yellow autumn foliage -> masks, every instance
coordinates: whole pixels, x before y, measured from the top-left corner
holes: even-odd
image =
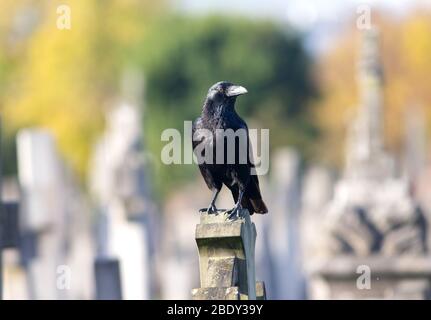
[[[405,135],[405,121],[407,112],[415,112],[419,109],[424,111],[426,122],[429,128],[431,115],[431,89],[430,85],[431,69],[431,12],[419,11],[403,19],[391,19],[380,16],[373,21],[380,31],[381,37],[381,58],[383,63],[384,75],[385,142],[388,149],[397,153],[401,152],[404,147]],[[330,163],[341,165],[344,159],[344,140],[347,127],[359,103],[358,90],[356,79],[356,72],[357,60],[361,43],[361,33],[352,27],[342,36],[334,47],[320,61],[318,71],[320,85],[322,92],[322,98],[318,103],[315,115],[324,135],[319,152],[321,158]]]
[[[118,77],[125,63],[123,52],[140,40],[146,25],[146,16],[150,17],[159,5],[149,1],[127,0],[100,1],[94,0],[49,0],[27,1],[2,0],[0,35],[5,40],[12,35],[18,18],[30,10],[36,13],[37,21],[28,34],[8,47],[10,61],[16,61],[14,70],[9,77],[7,89],[0,97],[2,115],[5,129],[10,133],[24,127],[44,127],[53,132],[64,157],[75,170],[83,177],[87,168],[92,147],[103,126],[103,110],[109,101],[117,95]],[[59,5],[66,5],[70,7],[71,28],[62,30],[57,27],[58,20],[62,18],[62,12],[56,12]]]

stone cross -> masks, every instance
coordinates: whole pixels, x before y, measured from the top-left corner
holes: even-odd
[[[194,300],[245,300],[265,299],[265,292],[263,281],[256,284],[255,275],[255,252],[256,230],[254,223],[251,222],[249,214],[247,210],[242,210],[242,218],[232,221],[227,219],[227,215],[224,211],[217,214],[211,214],[203,213],[200,218],[200,224],[197,225],[195,238],[197,243],[199,253],[200,273],[200,288],[192,289],[192,295]]]

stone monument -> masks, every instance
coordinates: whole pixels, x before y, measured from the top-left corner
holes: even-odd
[[[428,298],[431,281],[431,272],[426,259],[428,254],[426,220],[421,208],[411,194],[406,180],[394,175],[394,159],[384,150],[383,135],[383,106],[382,97],[383,75],[379,54],[379,39],[377,30],[364,31],[363,44],[358,71],[361,103],[357,117],[348,135],[346,166],[343,178],[335,186],[334,195],[324,219],[325,223],[325,241],[322,241],[321,252],[325,252],[325,257],[316,269],[314,281],[312,281],[312,298]],[[361,285],[361,280],[366,280],[367,285]]]
[[[89,298],[92,290],[90,285],[91,281],[90,258],[92,254],[92,245],[89,215],[86,202],[70,170],[60,154],[54,136],[44,128],[27,128],[19,131],[17,135],[17,150],[20,209],[19,214],[20,246],[20,262],[26,271],[26,280],[29,299],[62,299]],[[65,281],[66,285],[58,279],[70,279],[75,270],[79,270],[79,277],[75,277],[73,281]]]
[[[157,209],[155,203],[152,199],[151,184],[148,167],[150,158],[143,144],[142,135],[143,134],[141,109],[143,80],[139,74],[133,71],[125,71],[123,79],[121,98],[107,115],[106,130],[95,147],[89,179],[90,189],[99,213],[98,234],[98,251],[95,266],[97,270],[119,271],[121,278],[121,292],[124,299],[146,300],[156,296],[157,281],[153,275],[156,271],[156,253],[158,225]],[[109,264],[104,268],[99,266],[117,258],[120,268],[111,268]],[[113,284],[112,288],[120,287]],[[120,292],[115,294],[120,297]]]
[[[200,275],[200,288],[192,290],[193,299],[198,300],[246,300],[265,299],[265,290],[263,282],[256,282],[255,278],[255,252],[256,230],[254,223],[251,222],[249,214],[247,210],[243,210],[242,217],[235,220],[229,220],[227,215],[224,211],[217,214],[213,214],[201,213],[200,223],[196,228],[196,240],[199,253]]]
[[[277,150],[272,155],[270,183],[271,192],[269,194],[271,205],[271,213],[265,218],[263,239],[268,256],[264,257],[269,265],[267,271],[264,275],[267,287],[270,294],[269,299],[304,299],[304,284],[300,232],[301,194],[301,184],[302,168],[301,159],[298,151],[292,148],[285,147]]]

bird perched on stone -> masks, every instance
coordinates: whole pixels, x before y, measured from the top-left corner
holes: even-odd
[[[254,166],[249,156],[250,148],[250,141],[246,122],[236,113],[235,104],[237,97],[248,92],[244,87],[223,81],[213,85],[209,90],[204,103],[201,116],[194,121],[192,129],[193,137],[193,149],[197,158],[200,171],[209,189],[214,193],[209,207],[201,210],[210,213],[217,213],[216,199],[224,183],[232,193],[236,205],[228,213],[230,219],[240,217],[242,208],[248,209],[250,216],[254,213],[264,214],[269,211],[262,199],[257,175],[251,173]]]

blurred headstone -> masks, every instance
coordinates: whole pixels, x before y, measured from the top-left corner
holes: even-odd
[[[4,205],[4,221],[3,264],[3,274],[4,280],[3,297],[8,300],[13,299],[28,299],[26,284],[25,286],[25,270],[20,262],[20,250],[22,243],[22,233],[19,224],[19,189],[17,183],[16,178],[7,177],[3,179],[1,186],[2,190],[2,201]]]
[[[17,149],[19,182],[22,194],[22,213],[21,222],[24,230],[42,231],[49,228],[53,223],[53,218],[57,216],[62,208],[61,179],[62,175],[54,140],[51,134],[42,130],[35,130],[27,129],[19,132],[17,136]]]
[[[20,223],[24,234],[36,236],[37,256],[33,259],[28,259],[31,255],[31,242],[25,242],[29,249],[29,255],[22,260],[29,261],[26,265],[30,299],[57,299],[56,284],[56,268],[58,256],[58,246],[61,241],[55,231],[55,226],[64,213],[62,205],[64,201],[61,185],[61,169],[53,137],[46,131],[34,129],[27,129],[19,132],[17,136],[18,170],[19,180],[22,196],[22,214],[20,218]],[[33,241],[31,237],[24,240]]]
[[[333,178],[330,172],[327,168],[320,166],[313,166],[308,168],[304,176],[302,184],[302,196],[301,201],[302,203],[300,225],[301,239],[301,250],[303,262],[303,267],[306,274],[307,282],[309,279],[309,275],[313,268],[321,257],[321,251],[318,244],[321,243],[323,235],[322,229],[324,225],[324,221],[322,218],[322,213],[331,201],[333,188]]]
[[[21,195],[20,226],[22,234],[21,241],[21,260],[26,269],[28,290],[30,299],[54,299],[89,298],[91,291],[91,267],[90,254],[92,246],[90,233],[89,216],[86,211],[86,206],[71,173],[65,165],[58,152],[54,138],[50,133],[42,129],[24,129],[17,134],[18,166],[18,173]],[[72,277],[71,286],[63,286],[59,281],[60,277]],[[61,270],[67,270],[66,274]],[[73,277],[75,273],[80,275]]]
[[[37,242],[38,240],[37,233],[30,231],[26,231],[21,233],[20,240],[20,263],[25,267],[27,267],[31,262],[31,261],[37,257],[37,246],[38,248]]]
[[[421,173],[424,171],[426,163],[426,127],[425,120],[426,118],[422,107],[414,105],[407,109],[405,116],[405,141],[404,164],[405,173],[415,191],[416,191],[418,179]]]
[[[10,268],[9,267],[7,259],[4,259],[5,255],[5,249],[15,249],[19,248],[20,242],[19,213],[19,205],[18,201],[14,201],[5,196],[5,182],[3,179],[1,167],[1,158],[0,160],[0,299],[3,299],[3,296],[7,296],[6,290],[4,288],[6,284],[9,284],[6,276]],[[1,140],[1,132],[0,134],[0,142]],[[14,280],[18,280],[16,276]]]
[[[101,258],[97,258],[95,262],[95,268],[96,290],[96,300],[122,300],[122,290],[120,274],[120,264],[118,259]]]
[[[299,217],[301,204],[300,165],[300,157],[296,150],[288,148],[284,148],[277,151],[273,157],[271,180],[271,212],[266,218],[265,238],[267,243],[266,248],[270,253],[271,265],[272,266],[265,278],[270,280],[267,284],[268,290],[268,298],[273,299],[300,299],[304,298],[304,281],[302,272],[299,230]]]
[[[3,202],[3,211],[2,213],[3,217],[2,248],[4,249],[9,248],[16,248],[19,246],[20,234],[18,219],[19,209],[19,204],[16,202]]]
[[[160,276],[161,295],[162,299],[171,300],[185,300],[191,298],[190,288],[195,288],[199,286],[199,275],[196,271],[199,267],[198,255],[196,253],[196,244],[193,236],[196,226],[199,222],[199,214],[189,214],[198,208],[203,207],[206,201],[205,197],[194,197],[194,195],[202,189],[196,183],[182,187],[166,199],[164,207],[165,211],[162,228],[161,258],[164,263],[160,263]]]
[[[123,88],[123,100],[107,114],[107,129],[97,145],[94,153],[90,175],[90,188],[98,206],[99,218],[98,257],[106,256],[118,258],[121,264],[121,275],[124,299],[149,299],[155,296],[156,280],[154,276],[155,270],[155,262],[154,258],[158,224],[154,202],[152,201],[150,183],[147,168],[148,161],[142,141],[142,116],[138,107],[142,99],[141,94],[142,82],[140,76],[135,72],[125,72]]]

